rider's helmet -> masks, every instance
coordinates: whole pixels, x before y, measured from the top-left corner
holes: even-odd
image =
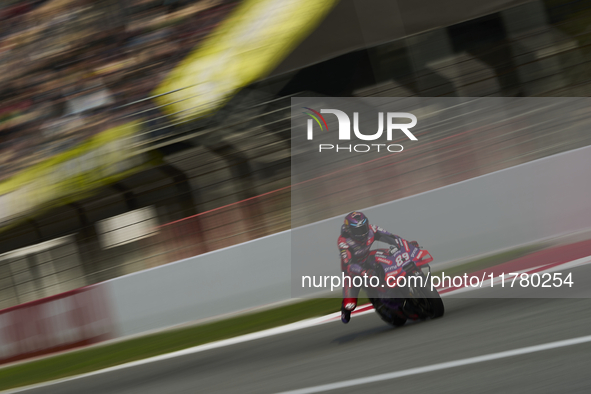
[[[367,241],[369,232],[369,222],[367,217],[363,213],[355,211],[348,214],[345,218],[344,225],[345,229],[348,233],[352,239],[359,243],[364,243]]]

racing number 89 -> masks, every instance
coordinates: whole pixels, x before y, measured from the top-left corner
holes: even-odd
[[[410,258],[409,254],[405,252],[400,255],[397,256],[395,260],[397,265],[397,266],[401,266],[404,262],[408,261]]]

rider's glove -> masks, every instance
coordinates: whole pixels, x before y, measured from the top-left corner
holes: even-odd
[[[368,285],[372,286],[370,287],[375,287],[376,285],[379,289],[380,286],[375,283],[376,282],[372,283],[372,279],[373,277],[378,278],[378,283],[381,282],[378,273],[373,269],[368,269],[364,271],[362,275],[363,277],[363,274],[367,275],[368,279]]]
[[[362,277],[365,274],[370,278],[378,275],[374,269],[367,269],[362,272]]]
[[[418,248],[420,248],[420,247],[417,241],[411,241],[410,244]]]
[[[386,287],[384,287],[384,280],[383,275],[378,274],[378,272],[373,269],[369,269],[363,272],[367,275],[367,281],[366,285],[369,290],[377,291],[379,293],[386,293]],[[375,279],[372,278],[377,278],[377,282]]]

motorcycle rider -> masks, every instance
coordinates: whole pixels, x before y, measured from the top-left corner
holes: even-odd
[[[375,225],[370,225],[368,219],[362,212],[355,211],[348,214],[345,218],[344,223],[341,227],[341,234],[338,239],[338,246],[341,258],[341,268],[344,274],[351,277],[367,275],[368,281],[377,274],[372,268],[374,265],[373,258],[370,254],[370,249],[374,241],[381,241],[387,243],[395,248],[394,252],[404,247],[404,243],[408,241],[381,228]],[[357,306],[357,300],[360,289],[359,287],[353,286],[345,281],[343,288],[343,299],[341,307],[341,321],[346,324],[350,321],[351,313]],[[408,242],[418,248],[417,241]]]

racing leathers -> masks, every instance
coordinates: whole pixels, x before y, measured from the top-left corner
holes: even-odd
[[[380,227],[370,224],[366,242],[357,242],[348,234],[346,226],[344,224],[341,228],[341,234],[338,239],[338,247],[340,252],[341,262],[341,267],[343,274],[350,277],[367,275],[369,277],[376,275],[375,271],[371,268],[374,266],[373,257],[370,253],[370,248],[375,241],[381,241],[400,249],[403,247],[404,239],[385,230]],[[344,323],[348,323],[350,316],[350,312],[356,308],[360,287],[352,286],[350,281],[345,281],[343,288],[343,300],[341,310],[343,314],[342,319]]]

